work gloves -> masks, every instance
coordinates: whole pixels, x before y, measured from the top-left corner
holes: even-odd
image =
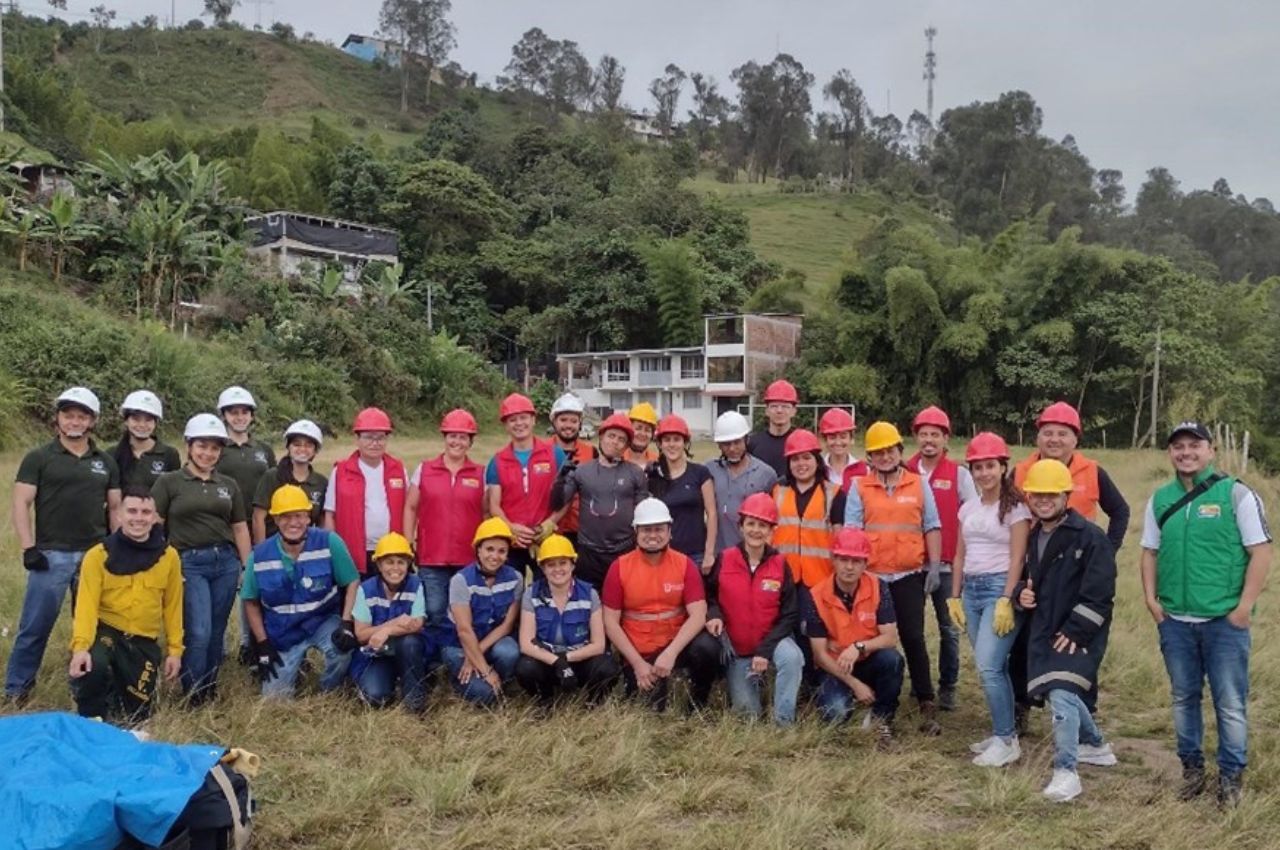
[[[957,626],[961,628],[966,628],[966,618],[964,609],[962,599],[958,597],[952,597],[947,599],[947,606],[952,622]]]
[[[360,646],[355,633],[353,620],[343,620],[338,628],[334,630],[331,640],[333,645],[339,652],[346,653],[352,652]]]
[[[555,533],[557,529],[556,523],[550,519],[546,519],[535,527],[535,534],[533,540],[534,544],[540,544],[546,540],[546,538]]]
[[[941,563],[933,563],[929,565],[925,578],[924,589],[926,595],[933,594],[941,585]]]
[[[253,671],[259,682],[264,684],[276,677],[278,668],[282,665],[282,660],[278,652],[269,639],[265,639],[261,641],[253,641],[253,652],[254,658]]]
[[[26,570],[36,572],[48,571],[49,567],[48,559],[41,550],[33,546],[23,551],[23,565]]]
[[[1007,597],[1001,597],[997,599],[993,624],[993,629],[997,636],[1003,637],[1013,630],[1015,626],[1015,615],[1011,600]]]
[[[579,681],[574,670],[567,658],[567,653],[559,653],[556,657],[556,661],[553,667],[556,680],[560,688],[564,690],[572,690],[578,687]]]

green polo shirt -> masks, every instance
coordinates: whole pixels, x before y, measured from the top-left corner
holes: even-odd
[[[323,505],[328,483],[326,476],[311,468],[308,476],[304,482],[292,482],[303,489],[312,504],[311,521],[313,526],[319,527],[323,520]],[[263,474],[257,485],[253,500],[253,506],[268,511],[266,519],[266,537],[276,534],[277,528],[269,511],[272,497],[281,484],[278,479],[277,470],[273,469]]]
[[[165,519],[169,543],[180,551],[188,549],[208,547],[222,543],[235,544],[232,524],[247,521],[243,501],[235,481],[228,476],[215,472],[207,482],[184,468],[161,475],[152,490],[158,513]]]
[[[269,445],[255,439],[251,439],[241,446],[229,440],[223,448],[216,471],[233,479],[239,487],[244,513],[251,516],[253,496],[264,472],[273,469],[276,465],[276,458]]]
[[[85,454],[78,456],[69,452],[57,438],[29,452],[21,461],[15,481],[36,487],[35,508],[35,544],[38,548],[60,551],[83,551],[99,543],[107,534],[107,492],[120,489],[119,471],[114,459],[90,440]]]
[[[177,449],[158,440],[153,447],[136,458],[122,478],[122,486],[135,485],[151,489],[162,474],[180,469],[182,462]]]
[[[335,532],[330,532],[328,542],[333,577],[336,584],[343,589],[361,579],[347,546]],[[240,593],[242,599],[257,600],[260,594],[254,570],[254,556],[251,554],[247,562]],[[295,574],[295,562],[281,547],[282,565],[287,577],[292,581]]]

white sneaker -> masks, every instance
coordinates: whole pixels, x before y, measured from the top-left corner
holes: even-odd
[[[1051,801],[1060,803],[1071,801],[1082,792],[1082,787],[1077,773],[1072,770],[1054,769],[1052,778],[1048,785],[1043,789],[1043,795]]]
[[[1001,767],[1017,761],[1020,757],[1020,745],[1016,737],[1010,739],[1008,743],[997,737],[994,743],[972,760],[972,764],[983,767]]]
[[[1109,742],[1096,746],[1080,744],[1077,750],[1077,759],[1078,763],[1107,767],[1117,765],[1117,758]]]
[[[984,752],[996,742],[1000,740],[998,736],[993,735],[982,741],[969,745],[969,751],[975,754],[980,754]]]

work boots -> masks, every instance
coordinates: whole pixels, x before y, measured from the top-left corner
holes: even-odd
[[[1229,809],[1235,808],[1240,804],[1242,797],[1242,777],[1239,773],[1235,775],[1219,775],[1217,801],[1220,808]]]
[[[1192,800],[1203,794],[1207,787],[1207,778],[1205,769],[1203,765],[1184,765],[1182,771],[1182,782],[1178,794],[1178,799],[1184,802]]]
[[[932,700],[922,700],[919,704],[919,712],[921,719],[919,726],[919,731],[924,734],[930,736],[939,736],[942,730],[937,718],[937,704]]]

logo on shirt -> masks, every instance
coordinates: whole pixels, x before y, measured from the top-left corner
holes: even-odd
[[[400,478],[390,478],[388,481],[388,486],[392,489],[404,489],[404,481]]]
[[[917,498],[913,495],[908,494],[906,495],[899,495],[895,497],[895,501],[899,504],[917,504],[918,502]]]
[[[1197,514],[1198,518],[1216,519],[1221,516],[1221,506],[1217,504],[1204,504],[1197,507]]]
[[[781,582],[777,580],[766,579],[761,581],[761,590],[764,592],[778,592],[781,588]]]
[[[154,474],[159,474],[164,472],[164,460],[153,460],[151,463],[151,472]]]
[[[664,582],[663,587],[664,593],[682,592],[685,584],[681,582],[676,583],[672,582]]]
[[[104,475],[108,474],[104,461],[96,457],[90,464],[90,471],[94,474],[100,474]]]
[[[937,490],[950,490],[952,486],[952,481],[945,479],[932,482],[933,488]]]
[[[221,486],[217,488],[217,497],[222,500],[227,501],[231,501],[231,494],[229,488]]]
[[[549,474],[552,470],[552,464],[544,462],[539,462],[532,465],[532,472],[539,474]]]
[[[267,460],[266,455],[264,451],[259,450],[254,452],[254,458],[255,462],[260,464],[267,465]]]

